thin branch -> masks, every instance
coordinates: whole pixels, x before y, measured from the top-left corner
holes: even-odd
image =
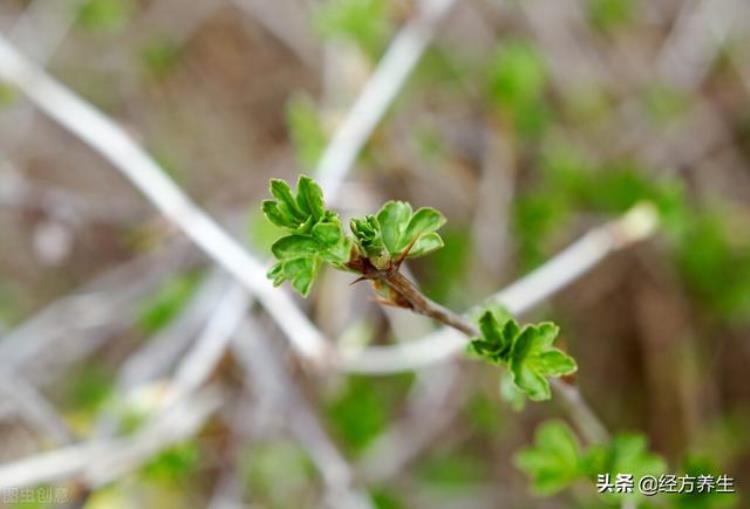
[[[245,320],[232,344],[232,350],[257,390],[270,399],[279,414],[283,416],[289,430],[305,449],[323,478],[328,492],[327,506],[343,509],[364,509],[372,506],[364,495],[353,487],[354,476],[353,470],[327,434],[321,423],[288,373],[272,342],[249,320]]]
[[[250,254],[209,216],[192,202],[166,175],[156,162],[141,149],[123,130],[102,113],[51,77],[19,53],[4,38],[0,36],[0,77],[18,87],[39,108],[101,154],[140,190],[162,214],[177,226],[211,258],[252,292],[276,321],[303,356],[314,361],[320,361],[325,357],[328,347],[321,335],[294,303],[286,292],[276,290],[265,276],[264,266]]]
[[[197,390],[209,377],[218,364],[237,329],[242,324],[242,318],[253,301],[240,285],[233,285],[226,290],[216,306],[216,310],[210,318],[195,345],[185,356],[178,367],[170,385],[170,401],[181,399]]]
[[[383,279],[388,285],[392,289],[405,301],[411,310],[417,313],[431,318],[442,324],[452,327],[470,337],[478,335],[477,329],[461,317],[450,310],[424,296],[412,281],[396,270],[387,272],[383,275]]]
[[[446,430],[459,414],[468,395],[462,375],[461,367],[455,362],[442,367],[425,370],[421,373],[409,398],[407,415],[382,432],[363,453],[358,463],[358,469],[366,483],[377,484],[387,482],[392,479],[421,454]]]
[[[0,389],[19,415],[25,419],[44,439],[51,439],[58,444],[65,444],[70,442],[72,438],[70,429],[61,416],[44,396],[34,387],[25,380],[17,376],[11,377],[0,373]]]
[[[374,72],[335,133],[331,141],[324,151],[316,171],[320,184],[326,195],[334,194],[375,128],[384,116],[393,101],[411,73],[434,36],[440,21],[448,12],[456,0],[422,0],[417,14],[396,35]]]
[[[136,468],[156,453],[194,434],[211,414],[218,408],[219,401],[215,394],[208,392],[177,406],[167,413],[159,415],[131,438],[84,442],[5,464],[0,466],[0,490],[29,487],[83,476],[90,485],[100,485]]]
[[[521,315],[571,283],[590,270],[610,254],[647,237],[655,231],[657,218],[651,205],[639,205],[617,220],[592,230],[562,252],[531,273],[489,298],[488,302],[503,306],[512,314]],[[420,339],[392,346],[342,349],[337,360],[340,369],[351,372],[371,374],[390,374],[413,370],[446,360],[465,349],[466,338],[447,327]],[[476,308],[469,311],[465,316],[472,314]]]

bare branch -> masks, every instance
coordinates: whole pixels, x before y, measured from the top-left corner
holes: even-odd
[[[0,76],[20,89],[35,104],[48,115],[75,134],[109,161],[127,178],[171,221],[177,226],[211,258],[252,292],[277,322],[304,357],[319,361],[325,356],[327,345],[319,333],[296,306],[286,292],[276,290],[265,276],[264,266],[248,252],[210,217],[193,203],[166,175],[154,160],[150,157],[113,121],[51,77],[20,54],[4,38],[0,37]]]
[[[25,380],[17,376],[11,377],[0,374],[0,389],[13,406],[15,411],[21,416],[45,439],[50,438],[58,444],[65,444],[71,441],[72,437],[68,426],[52,405],[31,385]]]
[[[439,23],[456,0],[421,0],[419,13],[405,25],[394,38],[378,66],[333,136],[332,140],[325,150],[317,167],[316,174],[326,195],[335,194],[343,179],[373,131],[383,117],[434,36]]]
[[[315,414],[289,376],[278,354],[267,337],[251,322],[246,320],[232,344],[233,351],[252,381],[254,387],[270,398],[279,413],[283,415],[290,431],[307,451],[326,483],[330,506],[343,509],[364,508],[371,506],[365,496],[353,489],[353,473],[352,469],[327,435]]]
[[[159,415],[132,438],[85,442],[44,453],[0,466],[0,490],[27,487],[83,476],[90,485],[100,485],[136,468],[156,453],[194,434],[202,424],[217,408],[219,401],[215,394],[208,392],[175,407],[168,412]]]

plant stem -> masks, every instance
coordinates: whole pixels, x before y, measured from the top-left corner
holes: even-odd
[[[469,322],[457,314],[424,296],[415,284],[398,271],[394,271],[388,271],[382,278],[384,282],[408,303],[410,308],[415,312],[429,317],[441,323],[456,329],[470,337],[480,336],[478,330]]]
[[[397,270],[379,273],[377,278],[384,282],[402,298],[414,312],[427,316],[443,324],[458,330],[469,337],[475,337],[480,335],[478,330],[466,319],[424,296],[416,285]],[[594,443],[608,441],[609,435],[606,428],[582,396],[577,387],[560,379],[552,378],[551,385],[563,398],[572,418],[587,441]]]

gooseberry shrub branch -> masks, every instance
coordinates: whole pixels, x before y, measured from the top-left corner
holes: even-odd
[[[271,179],[270,191],[274,199],[262,202],[262,210],[269,221],[285,230],[286,234],[272,245],[271,250],[277,261],[267,274],[277,287],[287,281],[303,296],[309,295],[316,277],[324,264],[358,275],[355,281],[371,281],[380,303],[410,310],[458,330],[472,339],[468,351],[491,364],[507,368],[516,389],[531,400],[539,401],[551,398],[549,378],[573,374],[577,368],[575,361],[563,351],[552,346],[560,330],[555,324],[547,322],[522,326],[500,309],[487,308],[478,318],[477,326],[427,297],[399,270],[406,259],[424,256],[444,246],[443,240],[437,232],[447,221],[439,211],[429,207],[413,210],[410,204],[400,201],[389,201],[375,214],[350,220],[350,235],[345,232],[339,214],[325,207],[322,190],[310,177],[300,176],[295,192],[284,180]]]

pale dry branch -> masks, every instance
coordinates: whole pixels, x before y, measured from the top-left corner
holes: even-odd
[[[295,345],[301,355],[313,361],[322,361],[328,349],[321,335],[311,324],[286,292],[276,290],[265,276],[265,267],[210,217],[193,203],[166,175],[156,162],[147,154],[113,121],[50,76],[22,55],[2,37],[0,37],[0,77],[18,88],[39,108],[73,133],[104,157],[141,191],[162,214],[177,226],[210,257],[254,294]]]
[[[284,418],[284,423],[295,438],[306,450],[324,480],[327,490],[328,506],[343,509],[365,508],[372,507],[364,494],[353,488],[354,472],[327,434],[316,416],[288,373],[279,354],[264,333],[251,321],[246,319],[232,343],[232,349],[238,361],[244,368],[254,388],[270,399],[275,411]]]
[[[218,408],[219,399],[213,391],[208,391],[171,409],[168,413],[159,415],[132,437],[107,440],[85,442],[43,453],[0,466],[0,490],[28,487],[82,477],[89,485],[98,486],[136,468],[160,451],[194,434],[211,414]]]
[[[325,194],[332,195],[336,193],[345,175],[351,167],[375,128],[384,116],[434,36],[440,21],[453,5],[455,0],[422,0],[419,4],[420,8],[415,16],[397,33],[377,67],[343,120],[336,130],[331,141],[326,148],[317,166],[316,173]]]

